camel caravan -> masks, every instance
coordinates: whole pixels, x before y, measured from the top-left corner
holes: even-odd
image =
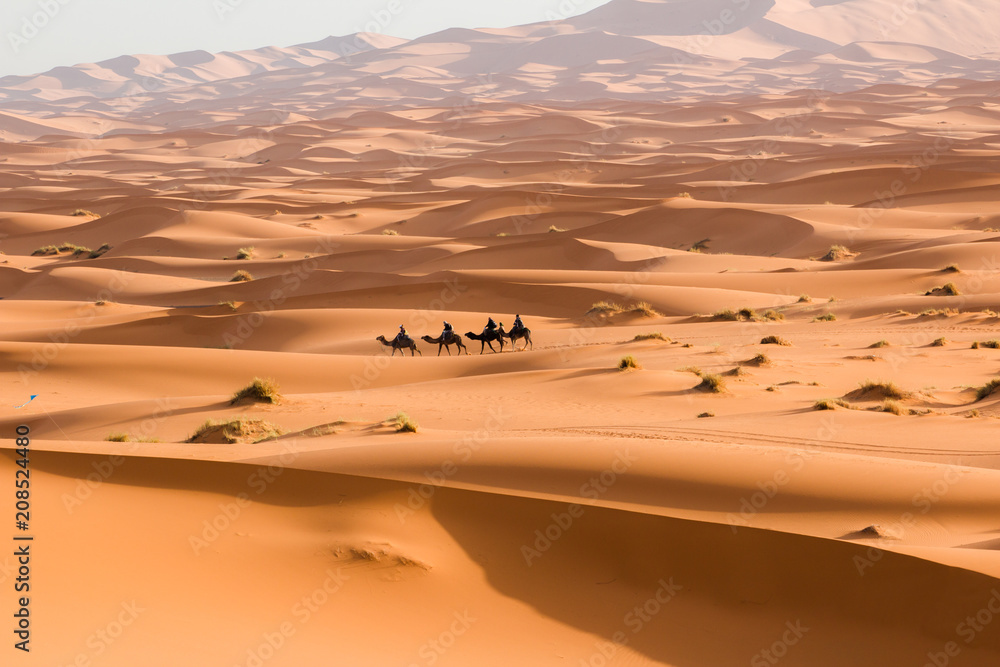
[[[470,340],[481,342],[481,354],[483,354],[487,345],[495,354],[498,350],[493,347],[494,342],[499,344],[499,353],[503,351],[506,339],[517,352],[516,340],[525,340],[524,349],[534,349],[530,331],[521,320],[520,315],[516,315],[513,328],[509,332],[505,331],[502,322],[498,324],[490,317],[482,333],[468,332],[464,336]],[[443,349],[451,356],[450,347],[455,344],[459,355],[463,352],[470,354],[460,335],[456,333],[449,322],[445,321],[443,331],[439,337],[422,336],[422,340],[432,345],[438,345],[438,357]],[[423,353],[417,348],[415,341],[407,334],[404,325],[400,325],[398,334],[390,341],[380,334],[376,339],[384,346],[392,348],[392,357],[398,351],[405,357],[405,350],[409,350],[412,356]]]

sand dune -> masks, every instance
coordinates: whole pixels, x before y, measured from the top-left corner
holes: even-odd
[[[996,665],[1000,655],[998,481],[1000,232],[995,19],[976,2],[941,0],[884,33],[872,17],[891,17],[898,3],[852,0],[614,1],[572,19],[506,29],[455,29],[411,41],[368,35],[238,53],[133,56],[0,81],[0,447],[0,476],[15,476],[14,429],[30,427],[36,581],[32,664],[173,665],[670,665]],[[533,338],[495,352],[466,337],[467,355],[426,343],[448,320],[459,333],[480,332],[489,316],[508,328],[522,315]],[[256,377],[275,380],[277,402],[233,398]],[[392,355],[376,336],[393,337],[402,323],[421,354]],[[397,431],[400,410],[418,423],[415,434]],[[136,77],[155,78],[157,90],[136,90]],[[8,579],[13,558],[0,556],[0,582]]]

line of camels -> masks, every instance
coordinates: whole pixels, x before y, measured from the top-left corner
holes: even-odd
[[[469,331],[465,335],[468,339],[481,342],[481,355],[488,345],[493,353],[497,352],[492,343],[496,341],[499,345],[499,352],[503,351],[505,340],[509,340],[513,349],[517,352],[516,340],[525,340],[524,349],[533,349],[533,343],[531,339],[531,332],[529,328],[514,329],[509,332],[505,331],[501,322],[497,329],[479,334]],[[443,349],[451,356],[450,347],[456,344],[459,356],[463,352],[470,354],[460,335],[452,331],[449,335],[438,337],[422,336],[422,340],[432,345],[438,345],[438,357]],[[392,357],[398,351],[405,357],[404,350],[410,350],[412,357],[416,353],[422,356],[422,352],[418,349],[414,340],[408,336],[399,339],[387,340],[382,334],[376,338],[383,346],[392,348]]]

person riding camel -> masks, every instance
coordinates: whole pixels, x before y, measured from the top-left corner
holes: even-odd
[[[519,332],[525,328],[519,314],[516,314],[511,332]]]
[[[440,339],[443,340],[450,340],[454,333],[453,326],[448,322],[443,320],[443,330]]]
[[[394,339],[396,343],[401,343],[409,338],[405,329],[404,325],[401,324],[399,327],[399,332]]]
[[[497,324],[492,317],[489,317],[488,321],[483,331],[483,335],[487,335],[487,334],[495,332],[497,328]]]

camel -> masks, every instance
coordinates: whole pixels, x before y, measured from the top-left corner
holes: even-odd
[[[430,336],[422,336],[422,340],[432,345],[436,344],[439,345],[438,357],[443,347],[450,354],[450,345],[457,344],[459,356],[463,350],[468,354],[470,354],[462,341],[461,336],[453,332],[450,335],[437,338],[433,338]]]
[[[495,353],[498,351],[493,348],[492,342],[497,341],[500,346],[500,352],[502,352],[504,344],[504,340],[503,336],[500,332],[502,329],[502,323],[497,330],[491,331],[484,334],[479,334],[472,332],[468,332],[464,335],[471,340],[481,341],[481,354],[484,354],[485,346],[489,345],[490,349]]]
[[[524,327],[519,330],[513,329],[509,332],[504,332],[502,326],[500,328],[502,335],[511,341],[511,345],[515,351],[517,351],[516,340],[520,339],[524,339],[526,343],[523,349],[527,349],[530,345],[533,350],[533,343],[531,339],[531,332],[529,328]]]
[[[380,335],[376,338],[382,345],[393,348],[392,357],[398,349],[405,357],[403,350],[408,349],[411,351],[411,356],[414,356],[414,352],[419,353],[422,357],[422,352],[417,348],[413,339],[407,336],[401,341],[394,340],[390,342],[386,340],[384,336]]]

